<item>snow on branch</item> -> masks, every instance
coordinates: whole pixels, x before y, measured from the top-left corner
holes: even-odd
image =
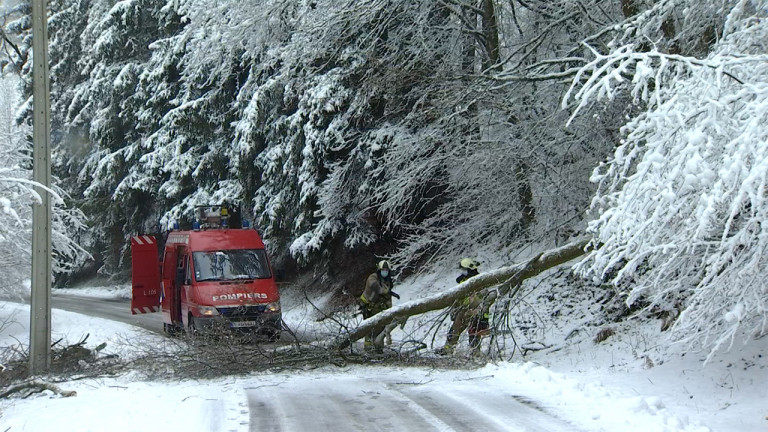
[[[0,394],[0,399],[8,399],[12,394],[26,391],[27,395],[41,392],[46,390],[64,397],[72,397],[77,395],[76,391],[64,390],[54,384],[47,382],[37,380],[33,380],[6,387]]]
[[[29,278],[32,224],[32,204],[41,203],[41,194],[46,193],[50,196],[52,205],[51,238],[53,249],[53,264],[55,272],[65,272],[75,263],[87,256],[86,252],[72,240],[73,234],[84,227],[84,215],[78,210],[66,207],[65,200],[69,198],[57,185],[46,187],[32,180],[30,146],[25,137],[31,135],[28,125],[17,125],[15,121],[15,113],[19,103],[17,80],[10,78],[0,78],[0,142],[0,271],[4,272],[5,278],[0,283],[0,292],[14,296],[22,292],[25,288],[24,281]]]
[[[629,90],[637,102],[644,102],[647,109],[622,127],[623,140],[618,144],[612,159],[595,170],[591,179],[600,185],[591,207],[596,216],[589,228],[596,246],[578,268],[626,288],[627,304],[644,298],[652,306],[670,307],[679,301],[687,306],[673,328],[679,340],[710,348],[710,357],[721,348],[730,347],[741,332],[757,337],[768,332],[768,285],[763,277],[768,269],[768,135],[768,55],[764,42],[768,37],[768,27],[764,16],[737,16],[747,10],[736,7],[729,17],[728,33],[705,60],[653,52],[636,52],[630,44],[603,56],[595,52],[595,59],[581,69],[566,97],[579,101],[573,115],[592,101],[610,98],[620,90]]]
[[[768,61],[768,55],[742,56],[718,55],[706,60],[679,55],[662,53],[657,51],[637,52],[634,45],[626,45],[604,56],[588,46],[595,58],[579,69],[562,102],[562,108],[566,109],[571,98],[577,100],[578,104],[573,110],[569,123],[591,102],[604,99],[612,100],[617,93],[627,86],[636,103],[644,102],[651,108],[660,105],[665,98],[668,83],[678,77],[689,75],[706,81],[713,77],[720,84],[724,76],[740,84],[746,84],[733,71],[750,64],[758,64]]]

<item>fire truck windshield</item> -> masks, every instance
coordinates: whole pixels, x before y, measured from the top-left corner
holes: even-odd
[[[196,281],[216,281],[269,278],[271,275],[264,250],[231,250],[196,252],[193,253],[195,277]]]

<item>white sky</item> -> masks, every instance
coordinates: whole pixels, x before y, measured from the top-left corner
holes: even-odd
[[[503,362],[468,371],[440,371],[424,368],[390,368],[370,366],[330,367],[318,370],[255,374],[211,380],[162,383],[142,381],[130,373],[116,378],[86,379],[59,384],[63,389],[77,391],[77,397],[63,398],[47,392],[30,398],[0,401],[0,431],[53,431],[63,424],[73,431],[99,431],[108,428],[111,432],[166,430],[245,431],[249,428],[248,392],[258,388],[289,401],[292,396],[310,393],[323,386],[330,386],[351,400],[386,390],[382,386],[394,383],[419,383],[413,391],[441,393],[447,395],[469,395],[474,388],[490,394],[522,396],[554,410],[571,424],[589,431],[712,431],[765,432],[768,428],[768,373],[764,356],[768,343],[768,337],[753,341],[746,349],[740,344],[705,367],[701,364],[704,354],[678,352],[679,348],[654,341],[649,333],[658,332],[657,323],[636,326],[609,344],[575,344],[539,357],[530,354],[525,361],[516,355],[512,362]],[[106,340],[108,351],[127,357],[131,355],[127,341],[150,337],[143,330],[124,324],[58,310],[53,310],[53,340],[63,337],[72,344],[88,333],[90,347]],[[0,317],[6,318],[6,325],[0,332],[0,348],[28,341],[28,307],[11,303],[0,303]],[[398,290],[404,301],[420,297],[451,282],[433,279],[402,284]],[[317,325],[301,307],[290,308],[288,296],[284,296],[286,322],[295,327]],[[125,297],[127,287],[105,293],[103,288],[79,291],[81,295]],[[643,354],[656,353],[660,350],[669,357],[647,369]],[[496,421],[494,408],[479,402],[478,407],[490,422]]]

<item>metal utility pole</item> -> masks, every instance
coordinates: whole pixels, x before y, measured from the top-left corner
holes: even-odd
[[[33,205],[32,268],[30,318],[30,376],[47,372],[50,366],[51,324],[51,286],[52,280],[51,249],[51,202],[49,193],[40,186],[35,188],[42,201]],[[50,95],[48,58],[48,42],[46,0],[32,0],[33,52],[33,181],[50,189],[51,179],[50,148]]]

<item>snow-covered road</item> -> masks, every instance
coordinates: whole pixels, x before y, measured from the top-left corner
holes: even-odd
[[[289,377],[282,383],[246,388],[250,409],[250,431],[255,432],[270,432],[314,430],[357,431],[388,431],[407,430],[430,431],[513,431],[544,432],[575,431],[580,429],[556,417],[555,410],[522,396],[485,387],[482,382],[466,381],[435,385],[430,382],[399,382],[385,378],[368,379],[359,376],[339,377]]]
[[[401,381],[392,377],[367,378],[356,376],[346,378],[324,376],[320,377],[293,378],[279,385],[272,383],[263,387],[247,388],[251,431],[296,431],[300,430],[371,431],[409,430],[430,431],[459,431],[472,430],[495,431],[573,431],[578,429],[556,417],[554,411],[523,396],[484,389],[482,385],[471,381],[453,383],[451,391],[421,383]],[[93,298],[62,295],[54,295],[52,301],[53,307],[134,325],[162,334],[161,320],[158,314],[131,315],[127,300]]]
[[[163,334],[162,320],[159,313],[133,315],[130,310],[130,300],[111,298],[101,298],[85,297],[57,294],[53,294],[51,302],[53,308],[65,310],[91,316],[108,319],[125,323],[146,329],[156,333]]]
[[[473,369],[439,369],[426,367],[353,365],[280,369],[269,369],[208,380],[173,378],[147,381],[133,371],[116,377],[81,378],[58,383],[64,390],[77,392],[77,397],[63,398],[46,392],[32,397],[0,400],[0,430],[37,432],[56,429],[66,423],[71,430],[126,432],[178,430],[201,430],[210,432],[356,430],[522,431],[725,432],[765,431],[765,398],[764,337],[752,352],[735,352],[727,361],[702,369],[696,356],[676,357],[649,370],[621,371],[630,367],[617,361],[618,347],[611,350],[610,370],[597,363],[585,363],[585,356],[594,356],[596,351],[567,351],[554,366],[571,371],[565,375],[533,362],[500,362]],[[106,352],[130,359],[137,339],[145,338],[162,344],[163,337],[124,323],[53,309],[53,338],[72,344],[89,335],[88,347],[107,342]],[[0,316],[5,325],[0,332],[0,346],[19,351],[29,334],[29,306],[0,302]],[[298,310],[289,313],[290,323],[314,323]],[[717,426],[711,429],[702,424],[702,420]]]

